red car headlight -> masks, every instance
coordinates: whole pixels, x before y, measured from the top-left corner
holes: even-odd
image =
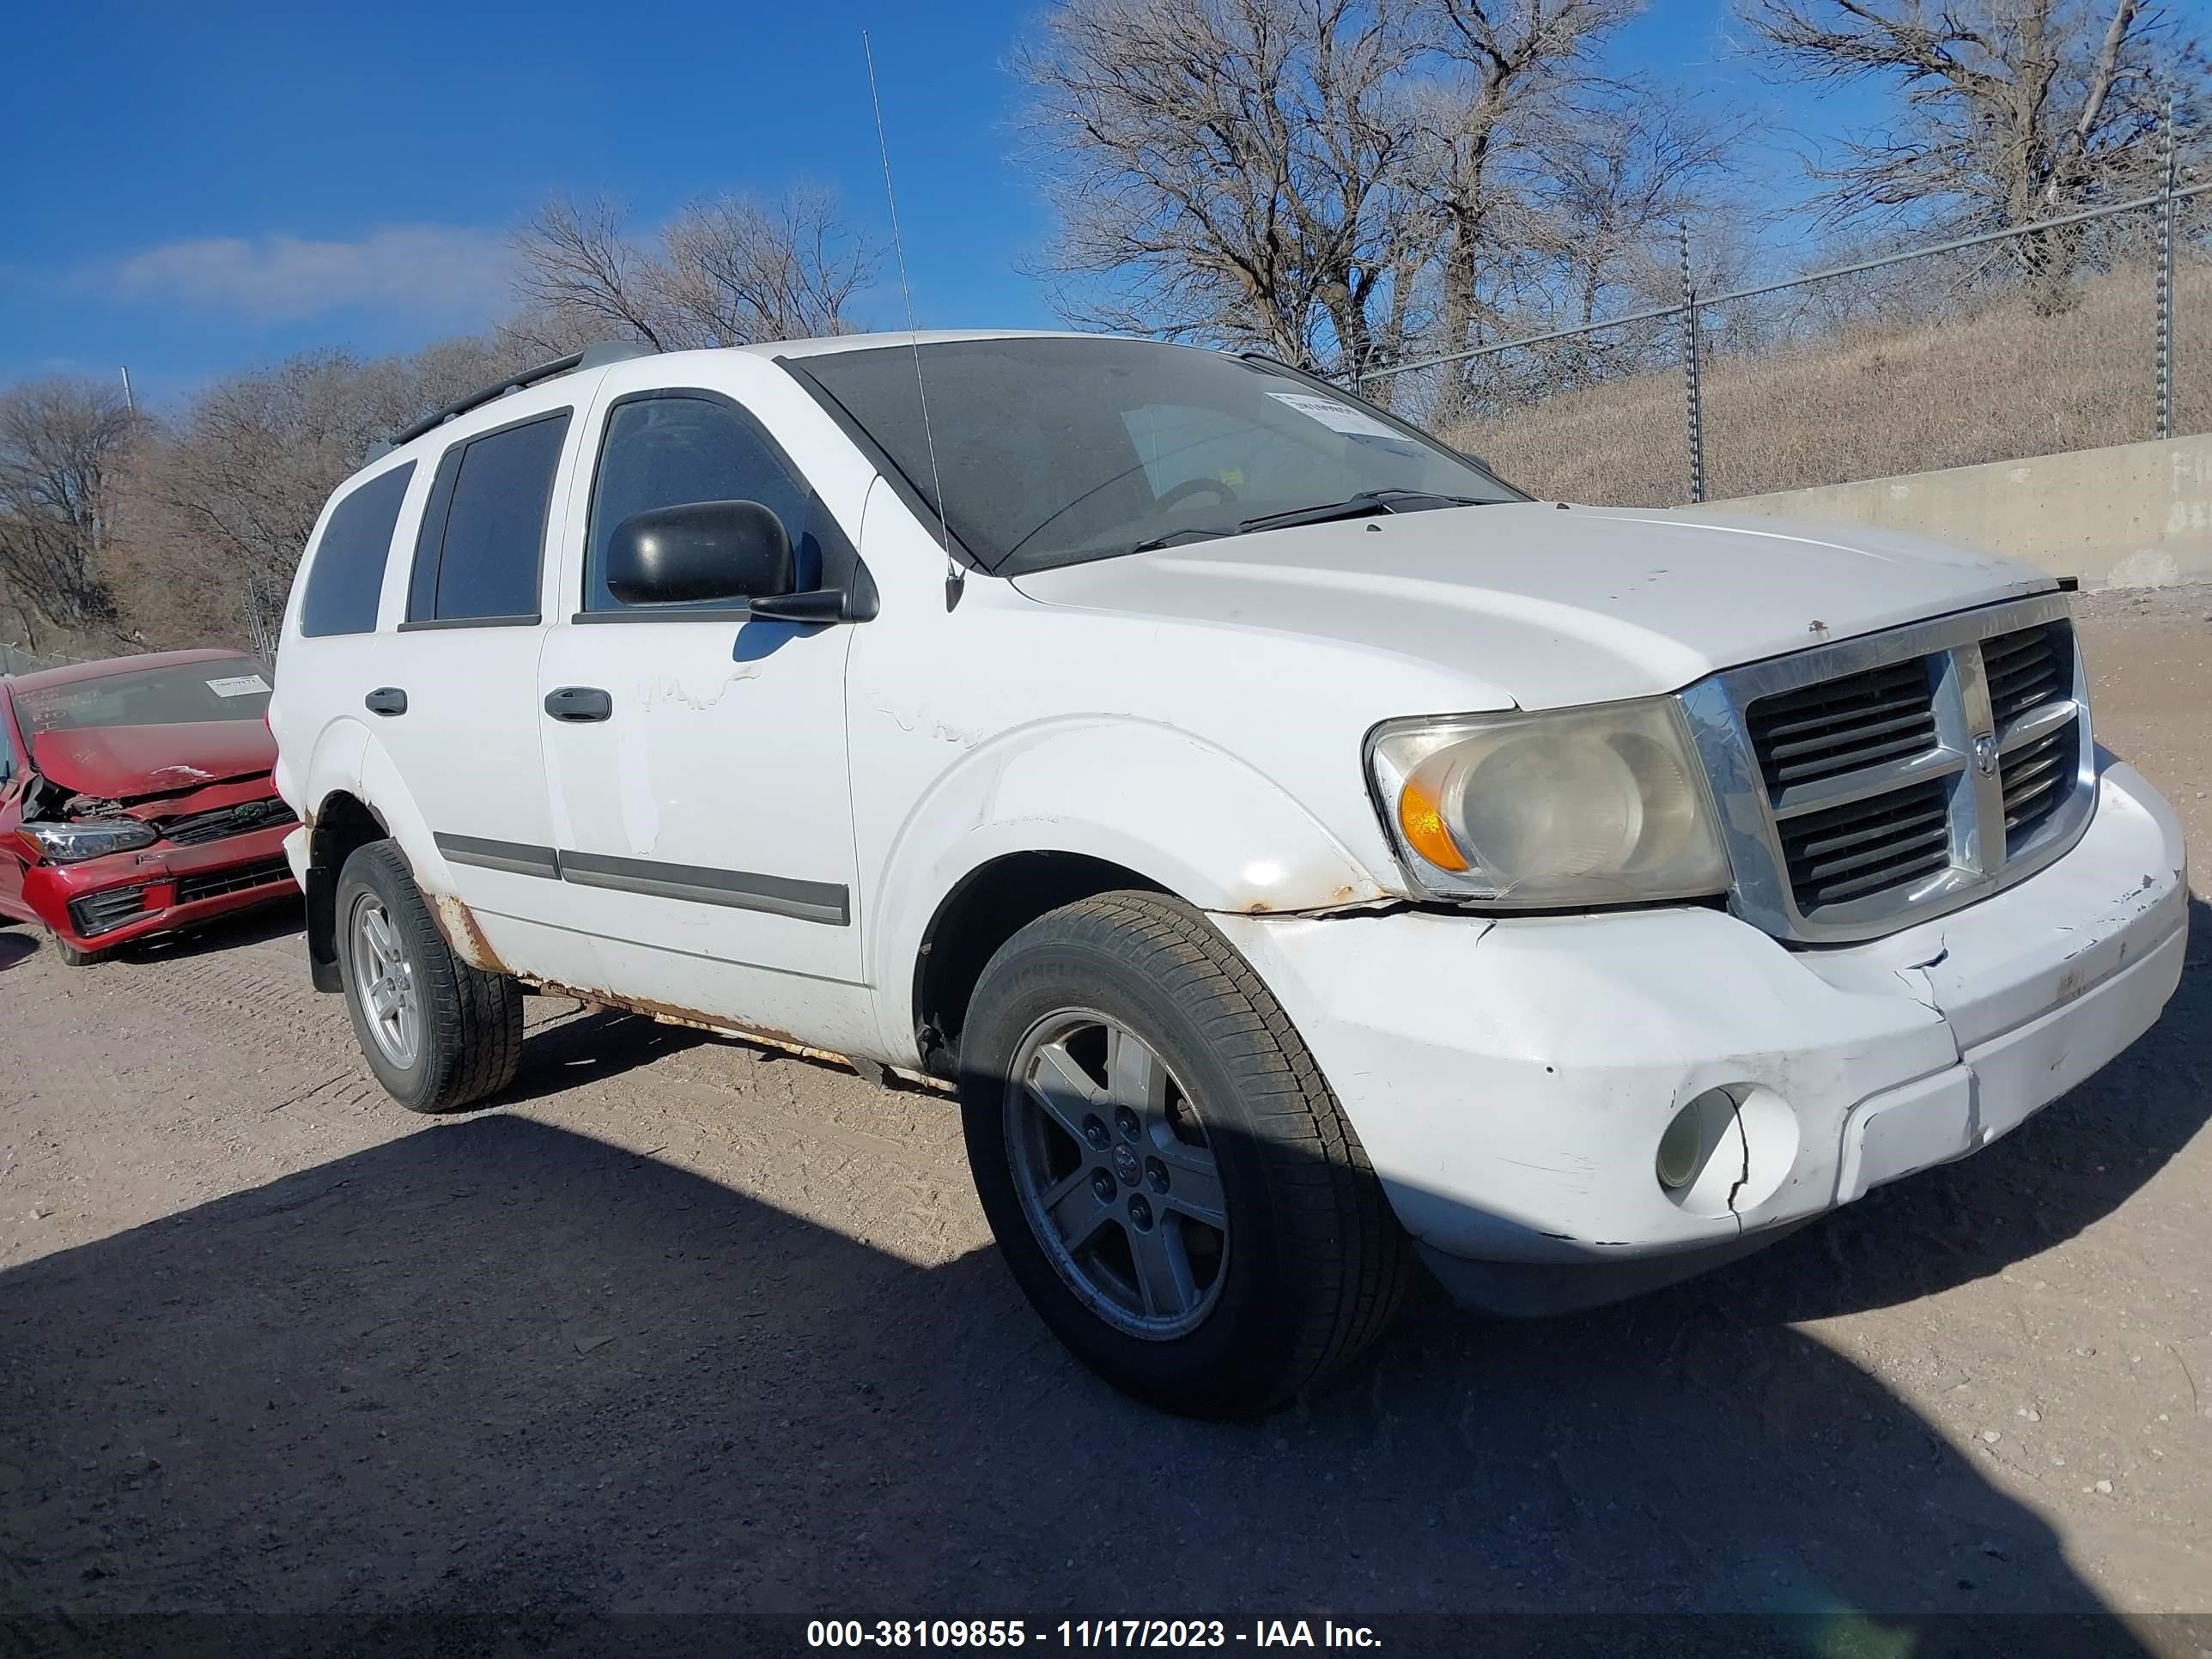
[[[27,821],[20,826],[20,833],[43,861],[57,864],[71,863],[151,845],[159,838],[151,825],[135,819],[105,819],[70,823]]]

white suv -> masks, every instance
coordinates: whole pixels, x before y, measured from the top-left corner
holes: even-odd
[[[1871,532],[1532,501],[1402,422],[1280,364],[1124,338],[940,333],[656,356],[602,348],[492,390],[408,432],[336,493],[307,551],[286,618],[272,714],[317,984],[344,992],[369,1066],[404,1105],[442,1112],[493,1096],[516,1066],[526,984],[958,1085],[975,1180],[1011,1271],[1061,1339],[1115,1384],[1179,1410],[1224,1413],[1279,1403],[1379,1330],[1417,1254],[1464,1300],[1528,1313],[1613,1298],[1738,1255],[1884,1182],[1979,1149],[2102,1065],[2152,1024],[2181,972],[2187,895],[2177,821],[2136,771],[2096,748],[2063,585],[2009,562]]]

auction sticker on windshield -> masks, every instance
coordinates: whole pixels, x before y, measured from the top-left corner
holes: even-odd
[[[210,679],[205,682],[209,689],[218,696],[228,697],[270,693],[271,688],[260,674]]]
[[[1353,407],[1322,396],[1287,392],[1270,392],[1267,395],[1334,430],[1349,435],[1383,438],[1403,441],[1406,435]]]

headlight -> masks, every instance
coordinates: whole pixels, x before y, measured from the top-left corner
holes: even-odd
[[[1561,711],[1390,722],[1377,729],[1370,743],[1370,767],[1377,806],[1411,879],[1430,896],[1487,900],[1518,908],[1561,908],[1711,895],[1726,889],[1729,875],[1705,783],[1680,714],[1670,698]]]
[[[75,862],[153,844],[159,837],[151,825],[132,818],[68,823],[27,822],[20,826],[21,832],[36,842],[46,860],[57,864]]]

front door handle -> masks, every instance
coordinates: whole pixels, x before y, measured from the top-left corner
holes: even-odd
[[[392,716],[404,714],[408,709],[408,696],[404,690],[394,687],[383,687],[370,691],[364,699],[364,706],[369,711],[381,715]]]
[[[599,688],[573,686],[558,688],[546,695],[543,703],[546,713],[554,719],[566,722],[593,722],[609,720],[613,711],[611,694]]]

